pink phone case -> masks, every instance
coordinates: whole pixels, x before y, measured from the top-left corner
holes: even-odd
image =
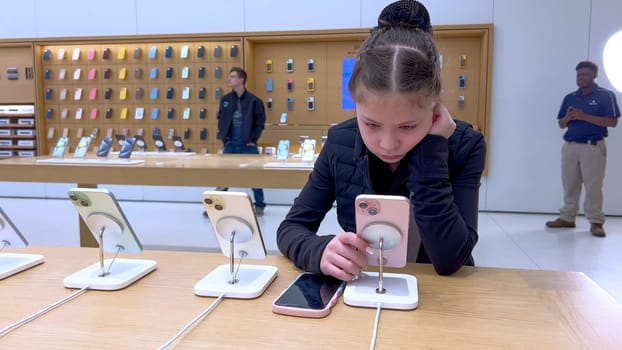
[[[95,68],[91,68],[89,71],[88,76],[88,80],[94,80],[96,76],[97,69]]]
[[[380,237],[383,237],[383,247],[384,266],[389,267],[404,267],[407,262],[408,234],[410,211],[410,201],[405,197],[399,196],[366,194],[362,194],[356,197],[355,205],[357,234],[369,242],[374,251],[373,255],[368,255],[368,265],[379,266],[379,245]]]
[[[88,51],[87,56],[87,60],[91,61],[94,60],[96,52],[95,48],[90,48]]]
[[[301,276],[309,273],[307,272],[300,274],[288,287],[281,292],[277,298],[275,298],[272,304],[272,311],[275,313],[287,315],[300,317],[315,318],[322,318],[328,315],[338,299],[342,293],[344,289],[345,284],[341,284],[341,285],[337,290],[331,297],[329,301],[323,309],[313,309],[296,307],[286,306],[276,304],[277,300],[290,289]]]

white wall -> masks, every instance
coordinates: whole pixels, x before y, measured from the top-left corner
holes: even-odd
[[[592,59],[602,67],[602,52],[606,38],[622,28],[622,0],[424,0],[435,25],[487,23],[494,23],[494,37],[489,156],[489,174],[483,181],[480,208],[486,210],[538,212],[556,212],[561,204],[560,155],[563,131],[557,127],[556,115],[563,96],[576,88],[574,67],[579,60]],[[103,2],[91,2],[79,0],[24,0],[8,2],[0,13],[0,39],[43,37],[183,33],[240,32],[356,28],[373,26],[381,9],[391,1],[367,0],[320,0],[310,1],[270,0],[230,0],[225,2],[190,0],[110,0]],[[622,128],[610,129],[608,166],[605,182],[605,209],[607,214],[622,215],[622,186],[617,186],[616,180],[622,177]],[[141,187],[113,186],[120,198],[155,200],[163,198],[194,201],[202,189],[178,187]],[[67,184],[22,184],[0,183],[0,194],[15,196],[64,196]],[[290,202],[296,191],[268,190],[266,196],[269,202]],[[598,83],[612,88],[602,71]]]

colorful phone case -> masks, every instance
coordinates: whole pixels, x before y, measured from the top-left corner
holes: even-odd
[[[91,142],[91,137],[89,136],[83,136],[85,137],[81,137],[79,142],[74,153],[74,157],[77,158],[83,158],[85,157]]]
[[[407,262],[407,256],[410,210],[410,202],[406,197],[400,196],[365,194],[361,194],[355,198],[355,215],[357,234],[367,241],[374,251],[373,255],[368,255],[368,265],[379,266],[379,258],[380,238],[382,238],[383,246],[384,266],[389,267],[404,267]]]
[[[110,149],[112,145],[112,138],[108,137],[104,137],[98,149],[97,154],[98,157],[107,157],[109,153]]]

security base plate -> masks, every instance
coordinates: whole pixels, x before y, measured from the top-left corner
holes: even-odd
[[[33,254],[4,253],[3,253],[0,253],[0,280],[22,271],[39,264],[43,262],[43,255]]]
[[[273,266],[259,265],[240,265],[236,283],[229,283],[231,277],[230,268],[230,264],[224,264],[219,266],[193,286],[195,294],[201,296],[219,297],[224,291],[224,297],[230,298],[247,299],[255,298],[261,296],[277,275],[277,268]]]
[[[411,310],[417,308],[418,304],[418,295],[417,280],[414,276],[405,274],[383,273],[383,285],[385,289],[385,293],[377,293],[378,283],[378,272],[365,272],[354,281],[347,283],[344,293],[344,300],[345,304],[353,306],[376,308],[380,303],[382,308],[388,309]]]
[[[117,290],[122,289],[132,284],[149,273],[155,270],[157,266],[156,261],[150,260],[126,259],[121,259],[117,258],[114,262],[108,274],[104,276],[100,276],[102,271],[99,262],[92,265],[69,276],[64,279],[64,286],[67,288],[82,288],[87,287],[94,290]],[[112,260],[107,258],[104,263],[106,271]]]

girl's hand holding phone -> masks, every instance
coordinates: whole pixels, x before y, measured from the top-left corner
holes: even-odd
[[[367,255],[368,243],[362,238],[351,232],[344,232],[336,235],[326,246],[322,255],[320,263],[320,268],[323,274],[332,276],[344,281],[351,281],[354,277],[359,275],[363,269],[367,268]]]

